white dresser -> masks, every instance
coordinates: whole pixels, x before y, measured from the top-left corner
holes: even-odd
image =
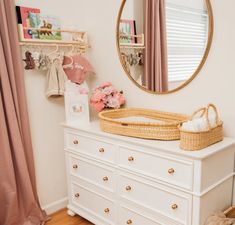
[[[225,138],[224,141],[203,150],[195,152],[187,152],[179,149],[179,142],[175,141],[171,142],[146,140],[108,134],[100,131],[98,122],[94,122],[88,127],[78,128],[64,124],[65,145],[69,198],[68,212],[71,216],[78,214],[97,225],[124,225],[128,224],[135,225],[203,225],[208,215],[217,210],[226,208],[231,205],[234,173],[234,157],[235,143],[233,139]]]

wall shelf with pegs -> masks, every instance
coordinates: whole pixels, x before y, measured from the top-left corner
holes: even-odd
[[[91,47],[88,42],[87,32],[83,32],[74,30],[65,30],[67,29],[55,30],[51,29],[39,28],[23,27],[22,24],[18,24],[19,41],[19,45],[22,46],[26,46],[31,47],[29,46],[35,47],[33,46],[46,47],[56,46],[63,47],[67,47],[74,46],[74,48],[78,49],[83,53],[84,53]],[[24,38],[24,30],[30,30],[38,32],[55,32],[68,33],[73,35],[74,36],[73,40],[60,40],[40,39],[28,39]]]

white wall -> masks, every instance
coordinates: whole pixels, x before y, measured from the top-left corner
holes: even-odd
[[[134,4],[135,0],[129,0],[127,1],[126,2],[125,7],[123,9],[122,15],[122,19],[134,20]]]
[[[235,77],[234,73],[235,47],[235,30],[233,24],[235,17],[234,11],[235,5],[235,0],[229,0],[224,1],[218,0],[212,0],[215,20],[215,33],[211,51],[206,64],[197,78],[185,88],[177,93],[166,95],[157,95],[149,94],[137,88],[128,78],[125,74],[119,61],[116,46],[116,20],[121,0],[69,0],[65,1],[47,0],[34,1],[26,0],[17,0],[17,3],[21,3],[29,6],[39,6],[44,12],[61,16],[65,24],[71,24],[71,20],[79,28],[88,32],[92,48],[89,55],[92,63],[97,73],[97,78],[93,80],[92,87],[105,81],[112,81],[118,88],[123,90],[126,97],[128,106],[142,107],[175,112],[190,113],[201,106],[205,105],[209,102],[215,103],[218,107],[225,124],[225,135],[235,137],[235,90]],[[36,162],[37,177],[39,194],[42,205],[46,205],[66,197],[66,188],[63,147],[62,138],[62,131],[59,124],[64,118],[64,111],[62,101],[49,101],[44,98],[44,86],[45,78],[43,75],[30,72],[25,73],[32,131]]]
[[[137,34],[145,33],[144,32],[144,11],[143,9],[144,5],[144,1],[142,0],[135,0],[134,5],[134,19],[136,22],[136,26]]]

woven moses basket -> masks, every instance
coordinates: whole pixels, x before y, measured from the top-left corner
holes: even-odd
[[[105,132],[127,136],[147,139],[166,140],[179,140],[180,134],[178,127],[181,122],[189,119],[189,117],[184,115],[172,113],[163,112],[159,111],[142,109],[134,108],[129,109],[107,110],[99,113],[100,121],[100,125],[101,129]],[[151,122],[128,121],[128,118],[132,117],[140,117],[150,119]]]
[[[199,113],[201,113],[200,117],[201,117],[205,116],[206,118],[208,128],[206,131],[198,132],[186,131],[182,129],[182,123],[179,127],[180,131],[180,148],[185,149],[183,150],[194,151],[199,150],[207,147],[213,144],[223,140],[223,122],[219,120],[218,112],[216,108],[213,104],[209,104],[206,108],[202,108],[198,110],[192,115],[190,120],[191,120],[196,117]],[[209,109],[213,109],[216,115],[216,127],[212,128],[209,121]]]

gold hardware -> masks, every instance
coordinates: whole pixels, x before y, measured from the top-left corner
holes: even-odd
[[[107,207],[104,211],[105,213],[109,213],[110,211],[109,207],[108,209]]]
[[[126,223],[128,224],[132,224],[132,220],[128,220]]]
[[[169,175],[170,174],[174,174],[175,172],[176,171],[172,168],[168,170]]]
[[[128,156],[128,161],[130,161],[130,162],[134,161],[134,157],[130,156],[129,158]]]
[[[172,207],[173,210],[175,210],[179,207],[178,206],[177,204],[173,204]]]
[[[78,194],[77,192],[75,195],[76,198],[79,198],[80,196],[79,192]]]
[[[130,191],[132,189],[131,186],[126,186],[126,191]]]
[[[103,181],[108,181],[109,180],[107,176],[105,176],[104,178],[103,176]]]
[[[99,151],[101,153],[102,153],[106,150],[104,148],[100,148]]]
[[[74,166],[73,164],[73,169],[77,169],[78,167],[79,166],[75,164]]]
[[[78,143],[78,140],[74,140],[73,143],[74,145],[78,145],[79,141]]]

